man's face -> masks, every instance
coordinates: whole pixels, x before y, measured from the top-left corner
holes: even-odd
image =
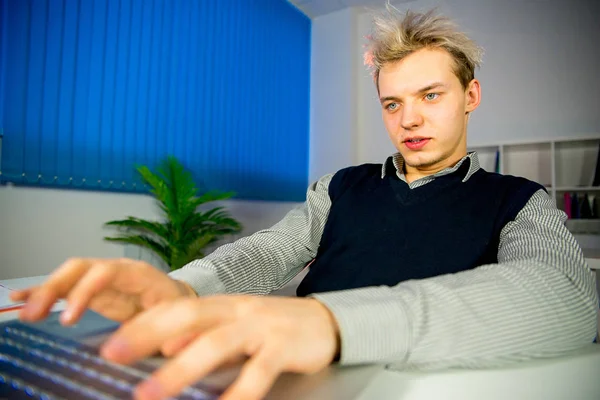
[[[478,81],[473,80],[466,91],[453,71],[453,60],[449,53],[443,50],[422,49],[408,56],[399,62],[387,64],[379,72],[379,92],[384,124],[391,140],[405,160],[407,173],[415,171],[433,173],[453,165],[466,155],[466,135],[467,113],[473,111],[479,103],[480,90]]]

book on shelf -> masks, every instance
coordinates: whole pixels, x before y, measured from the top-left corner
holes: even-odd
[[[567,215],[568,220],[569,219],[573,218],[572,210],[571,197],[569,193],[567,192],[566,191],[563,195],[564,201],[564,210]]]
[[[593,182],[592,185],[593,186],[600,186],[600,145],[598,148],[598,156],[596,160],[596,164]]]
[[[563,195],[564,207],[564,211],[569,219],[600,219],[599,200],[595,194],[584,193],[580,194],[576,192],[571,193],[566,191]]]
[[[494,172],[496,173],[500,173],[500,151],[498,150],[497,149],[495,155],[495,159]]]
[[[580,218],[585,219],[589,219],[594,217],[592,214],[592,208],[590,203],[589,198],[587,193],[584,193],[584,195],[580,197]]]
[[[574,219],[579,219],[580,217],[580,203],[578,198],[577,193],[572,193],[571,196],[570,206],[570,210],[571,218]]]

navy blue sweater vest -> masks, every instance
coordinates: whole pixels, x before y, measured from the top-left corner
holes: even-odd
[[[438,178],[418,188],[410,189],[406,183],[398,178],[390,157],[387,167],[388,175],[381,179],[381,164],[368,164],[344,169],[335,174],[329,185],[329,194],[332,204],[315,260],[297,290],[299,297],[312,293],[382,285],[391,286],[410,279],[422,279],[471,269],[489,263],[496,263],[500,232],[507,223],[512,221],[535,192],[544,187],[527,179],[490,173],[480,169],[464,182],[471,161],[467,159],[456,172]]]

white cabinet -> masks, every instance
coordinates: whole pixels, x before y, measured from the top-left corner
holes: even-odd
[[[600,184],[593,185],[597,167],[600,145],[600,133],[592,135],[544,140],[475,145],[469,146],[469,151],[477,151],[482,166],[485,170],[510,175],[525,177],[544,185],[554,200],[557,207],[565,211],[569,201],[573,200],[575,196],[581,204],[586,195],[591,206],[594,198],[600,204]],[[573,213],[567,224],[568,228],[574,233],[600,235],[600,220],[597,213],[594,219],[577,217]],[[569,198],[565,204],[565,195]]]

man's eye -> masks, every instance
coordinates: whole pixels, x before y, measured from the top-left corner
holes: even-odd
[[[396,103],[391,103],[386,106],[387,111],[388,110],[391,111],[395,110],[398,106],[398,104]]]
[[[431,101],[437,99],[439,96],[439,94],[435,93],[429,93],[425,96],[427,100]]]

